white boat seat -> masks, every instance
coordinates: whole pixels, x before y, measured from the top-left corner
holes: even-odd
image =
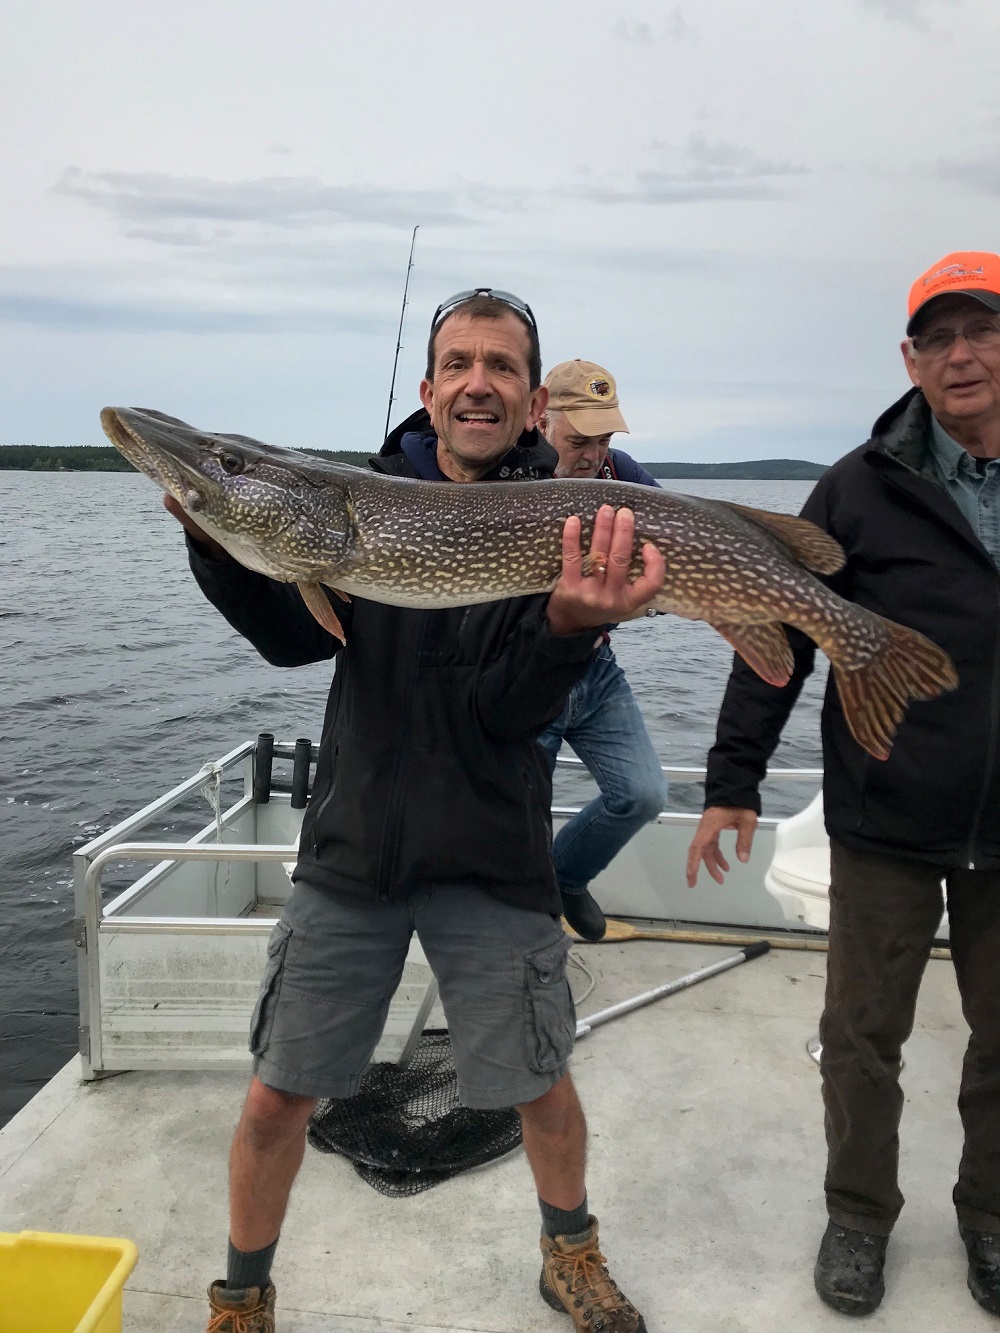
[[[785,888],[811,895],[827,896],[830,882],[830,849],[828,844],[824,846],[803,846],[791,849],[781,855],[775,856],[769,869],[772,876]]]
[[[765,876],[765,886],[778,903],[789,924],[827,930],[829,924],[830,845],[824,826],[822,796],[820,792],[804,810],[778,824],[775,833],[775,852]]]
[[[771,863],[765,875],[765,886],[779,904],[786,919],[793,926],[829,931],[830,845],[824,824],[822,793],[818,793],[805,809],[778,824],[775,831],[775,849]],[[946,938],[948,934],[947,915],[944,911],[936,936]]]

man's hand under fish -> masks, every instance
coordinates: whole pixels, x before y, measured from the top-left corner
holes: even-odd
[[[557,635],[567,635],[640,616],[663,586],[666,560],[652,543],[645,543],[641,549],[643,573],[629,582],[635,534],[635,518],[632,510],[604,505],[597,512],[589,552],[584,552],[581,517],[571,515],[564,524],[562,539],[562,573],[549,598],[547,613],[551,631]],[[173,496],[164,492],[163,504],[213,559],[230,559],[228,552],[196,523]]]

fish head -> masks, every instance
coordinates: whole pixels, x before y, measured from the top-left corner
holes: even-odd
[[[201,528],[244,565],[283,581],[324,580],[343,568],[351,550],[354,533],[350,493],[352,478],[361,470],[293,450],[278,448],[244,436],[203,432],[178,419],[147,409],[106,407],[101,414],[102,425],[111,442],[139,470],[172,496]]]

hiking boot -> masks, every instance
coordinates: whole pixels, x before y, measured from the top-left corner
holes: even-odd
[[[976,1231],[960,1226],[959,1230],[966,1247],[969,1261],[968,1274],[968,1286],[975,1300],[990,1313],[1000,1316],[1000,1234]]]
[[[814,1280],[817,1293],[826,1304],[841,1313],[854,1316],[868,1314],[877,1308],[884,1295],[883,1269],[889,1236],[875,1235],[841,1227],[831,1220],[822,1239],[814,1271]]]
[[[543,1258],[539,1287],[542,1297],[552,1309],[569,1313],[577,1328],[593,1333],[647,1333],[643,1318],[610,1277],[605,1260],[598,1247],[597,1219],[590,1215],[587,1230],[576,1235],[552,1237],[543,1234],[540,1241]]]
[[[598,942],[604,937],[606,930],[606,920],[603,911],[587,889],[580,892],[560,892],[563,914],[567,922],[576,934],[587,942]]]
[[[275,1333],[275,1286],[269,1283],[263,1290],[256,1287],[230,1290],[226,1288],[224,1282],[220,1280],[212,1284],[208,1292],[210,1304],[210,1315],[206,1333]]]

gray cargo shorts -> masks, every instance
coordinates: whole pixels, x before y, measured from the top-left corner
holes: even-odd
[[[564,1076],[575,1038],[575,1011],[565,966],[570,943],[557,918],[500,902],[474,886],[443,886],[414,892],[405,901],[386,903],[326,892],[299,881],[270,937],[266,970],[251,1023],[250,1040],[254,1074],[268,1086],[298,1095],[339,1098],[353,1095],[379,1041],[414,930],[437,980],[451,1038],[461,1100],[466,1106],[489,1109],[533,1101]]]

